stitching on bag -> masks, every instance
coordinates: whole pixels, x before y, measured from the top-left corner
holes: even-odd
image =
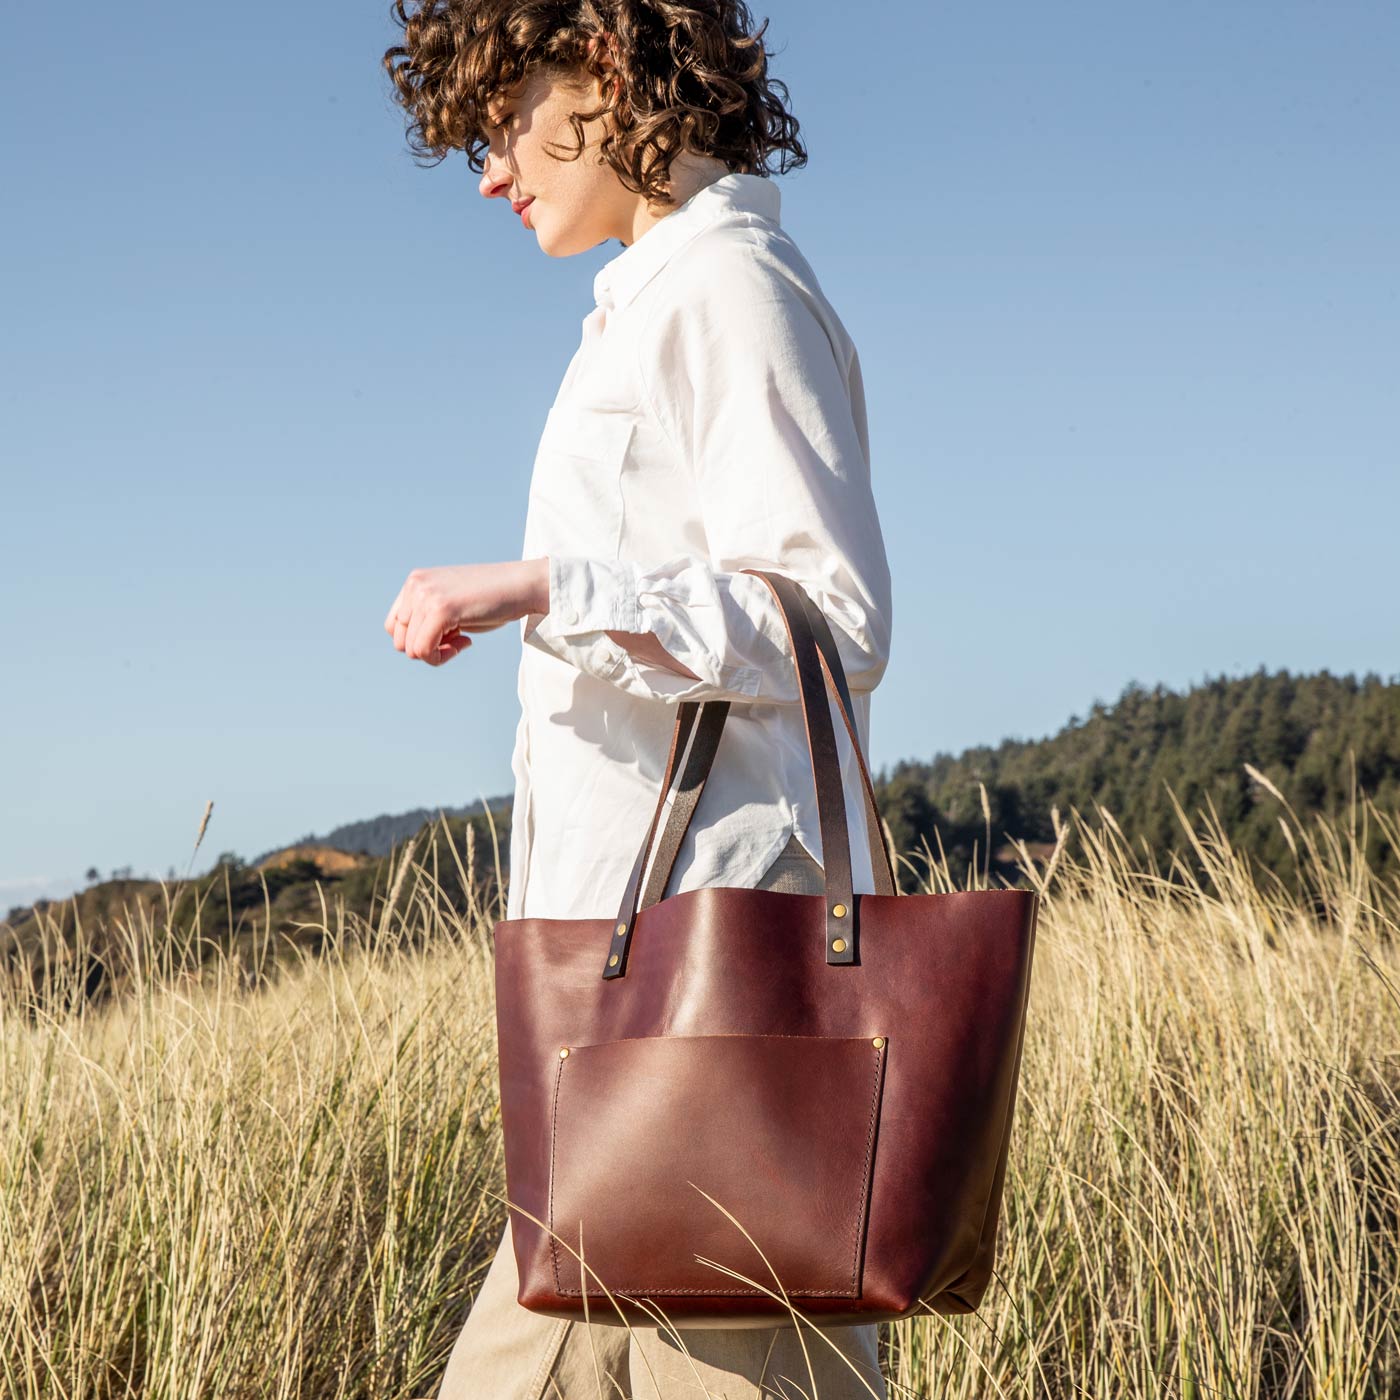
[[[868,1214],[868,1201],[871,1179],[871,1162],[873,1151],[873,1140],[884,1053],[889,1043],[886,1039],[886,1045],[875,1050],[876,1068],[872,1091],[870,1118],[867,1137],[867,1150],[862,1179],[862,1194],[855,1217],[851,1293],[859,1292],[858,1281],[861,1231],[863,1222]]]
[[[851,1285],[849,1289],[786,1289],[788,1297],[850,1296],[858,1292],[859,1250],[862,1227],[868,1212],[874,1134],[885,1048],[877,1049],[861,1193],[855,1214],[854,1244]],[[554,1172],[558,1101],[564,1063],[561,1057],[557,1067],[551,1123],[551,1146],[549,1188],[549,1212],[550,1242],[557,1294],[561,1296],[582,1296],[585,1292],[582,1279],[580,1288],[563,1287],[559,1273],[553,1202]],[[761,1288],[665,1288],[618,1285],[609,1290],[617,1295],[668,1296],[691,1294],[723,1296],[768,1296]],[[738,1034],[750,1039],[767,1038],[786,1038],[848,1040],[850,1036],[804,1036],[786,1033],[730,1033],[726,1036],[698,1036],[685,1038],[729,1038]],[[605,1046],[627,1040],[653,1039],[657,1037],[623,1037],[616,1041],[594,1043]],[[575,1045],[574,1051],[592,1047]],[[589,1296],[603,1296],[600,1289]]]
[[[570,1049],[574,1052],[584,1049],[645,1040],[668,1039],[701,1039],[724,1038],[762,1039],[771,1038],[794,1038],[808,1040],[832,1040],[845,1041],[862,1037],[847,1035],[805,1035],[801,1033],[775,1033],[728,1032],[724,1033],[702,1033],[671,1037],[648,1035],[629,1037],[619,1037],[601,1042],[573,1043]]]
[[[557,1140],[557,1114],[560,1082],[565,1061],[560,1057],[557,1066],[551,1122],[551,1145],[549,1183],[549,1211],[550,1245],[557,1293],[564,1293],[559,1274],[559,1265],[554,1227],[555,1223],[553,1206],[555,1169],[555,1144]]]
[[[615,1287],[610,1290],[615,1294],[623,1296],[636,1295],[645,1297],[666,1296],[685,1294],[769,1296],[759,1289],[679,1288],[674,1287],[660,1288],[631,1287]],[[786,1292],[789,1297],[832,1296],[845,1298],[851,1295],[844,1289],[790,1289]],[[563,1290],[564,1295],[581,1296],[583,1290],[570,1288]],[[589,1295],[591,1297],[605,1297],[600,1291]]]

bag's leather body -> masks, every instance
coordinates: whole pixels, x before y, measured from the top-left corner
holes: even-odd
[[[727,704],[680,705],[665,783],[617,917],[502,919],[494,927],[497,1022],[507,1192],[523,1307],[610,1326],[669,1321],[683,1327],[793,1326],[790,1308],[826,1326],[975,1309],[991,1278],[1027,1007],[1038,897],[1032,890],[998,889],[923,895],[897,893],[830,628],[799,585],[781,575],[752,569],[774,590],[789,625],[814,763],[827,891],[816,895],[720,886],[661,896],[721,734]],[[878,893],[851,892],[848,837],[823,667],[860,762]],[[664,827],[644,897],[637,900],[657,825]]]

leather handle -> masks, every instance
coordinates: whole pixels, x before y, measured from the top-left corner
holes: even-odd
[[[883,841],[870,778],[851,713],[850,694],[835,642],[824,616],[796,581],[773,571],[750,569],[742,571],[763,579],[774,595],[788,632],[802,706],[817,799],[825,869],[826,957],[829,964],[854,963],[858,930],[857,900],[853,890],[844,793],[827,692],[828,681],[835,690],[862,776],[867,832],[879,894],[898,894],[889,855]],[[683,702],[679,705],[659,800],[631,873],[614,926],[603,976],[608,979],[625,975],[627,954],[635,924],[641,878],[669,792],[673,800],[648,891],[663,889],[713,762],[729,707],[729,701]],[[678,773],[679,757],[694,729],[683,770]]]
[[[666,769],[656,807],[630,874],[610,941],[604,979],[623,975],[635,920],[638,892],[646,861],[668,792],[675,780],[677,804],[688,800],[693,809],[708,773],[730,703],[725,701],[714,705],[683,702],[678,707]],[[693,724],[696,732],[684,770],[677,775],[677,764]]]
[[[873,785],[853,717],[853,704],[834,636],[825,617],[805,590],[801,590],[807,618],[827,671],[828,684],[835,690],[851,746],[857,756],[865,810],[865,826],[876,892],[883,895],[897,895],[899,891],[876,802]],[[658,844],[658,851],[638,909],[646,909],[662,898],[713,758],[713,749],[708,747],[709,758],[700,760],[704,768],[681,800],[673,804]],[[693,705],[730,703],[728,702],[682,702]],[[650,847],[650,832],[642,856]]]

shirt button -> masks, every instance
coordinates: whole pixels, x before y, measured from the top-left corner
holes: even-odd
[[[578,614],[573,608],[565,606],[560,611],[560,617],[562,622],[567,625],[575,623],[578,619]]]

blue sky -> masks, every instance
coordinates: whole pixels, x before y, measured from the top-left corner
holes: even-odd
[[[533,449],[613,243],[567,259],[547,258],[502,201],[485,202],[461,153],[435,168],[414,163],[378,57],[397,36],[387,5],[72,4],[27,11],[0,93],[3,141],[0,495],[0,908],[78,887],[86,867],[185,872],[206,799],[216,804],[194,871],[363,816],[510,793],[519,633],[507,626],[436,670],[396,653],[381,622],[411,567],[519,558]],[[811,157],[807,168],[780,178],[784,218],[860,349],[895,602],[891,664],[872,702],[871,766],[1050,732],[1133,681],[1177,687],[1258,668],[1400,673],[1395,563],[1400,500],[1400,178],[1399,12],[1389,3],[949,6],[891,0],[872,8],[777,0],[756,6]]]

